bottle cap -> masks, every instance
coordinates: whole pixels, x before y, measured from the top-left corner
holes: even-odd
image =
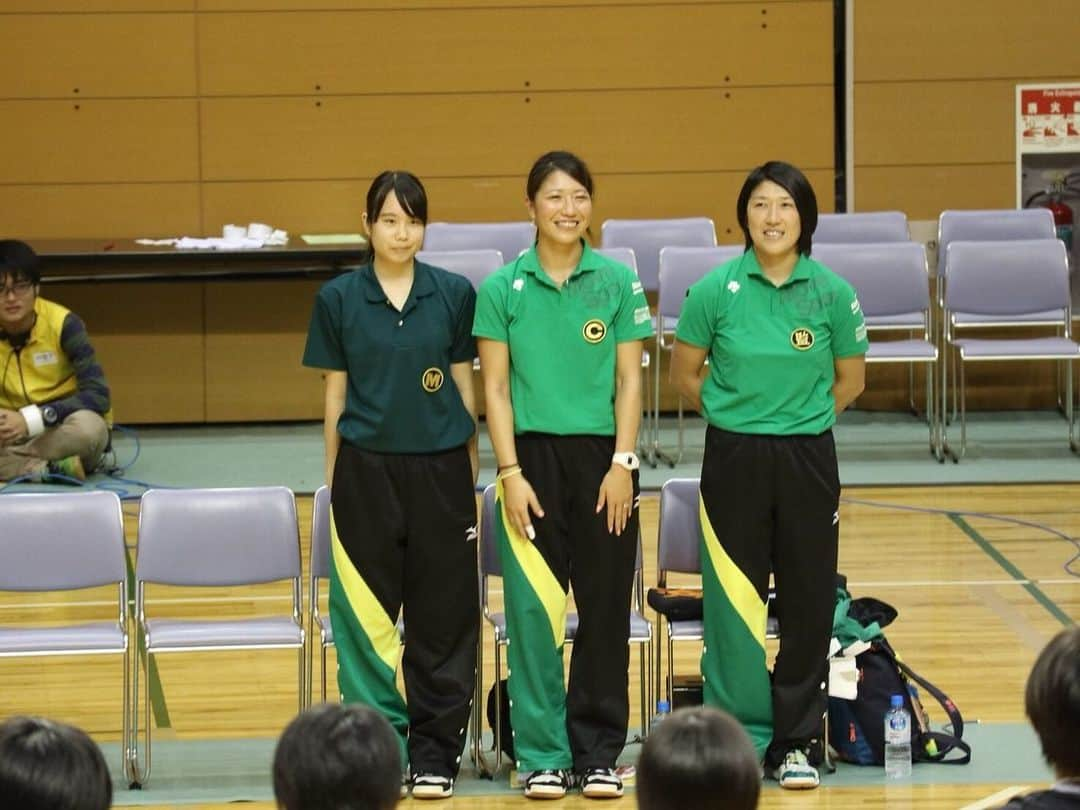
[[[666,700],[660,700],[657,704],[657,713],[670,713],[670,703]]]
[[[891,708],[903,708],[904,703],[902,695],[891,695]]]

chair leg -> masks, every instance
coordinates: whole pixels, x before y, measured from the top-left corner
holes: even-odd
[[[960,393],[959,398],[961,437],[960,457],[966,456],[966,370],[964,366],[962,358],[959,358]]]
[[[123,669],[122,682],[122,772],[129,785],[134,785],[138,780],[133,757],[131,733],[131,670],[130,641],[122,654],[122,665]]]
[[[493,770],[493,774],[498,772],[502,762],[501,729],[501,656],[499,641],[496,636],[494,647],[494,681],[493,685],[494,693],[494,725],[493,729],[494,753],[495,760]]]
[[[307,681],[306,677],[307,665],[307,645],[302,642],[297,651],[298,657],[297,665],[298,669],[298,712],[302,712],[308,703],[308,691],[306,688]]]
[[[478,638],[477,647],[477,663],[474,682],[474,694],[470,721],[472,725],[472,740],[473,760],[479,776],[489,779],[493,777],[493,771],[489,766],[484,755],[482,742],[483,724],[483,627]]]
[[[320,696],[321,702],[326,702],[327,698],[327,644],[320,642],[321,656],[321,683]]]

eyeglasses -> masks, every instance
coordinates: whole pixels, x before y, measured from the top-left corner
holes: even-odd
[[[8,286],[0,287],[0,297],[6,296],[10,294],[19,297],[26,295],[33,289],[34,283],[28,280],[20,280]]]

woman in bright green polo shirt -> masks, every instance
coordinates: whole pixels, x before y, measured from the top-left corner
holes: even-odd
[[[701,663],[705,701],[733,713],[746,726],[769,773],[788,789],[816,788],[822,748],[822,719],[826,704],[827,658],[835,599],[840,487],[831,425],[864,388],[866,329],[853,287],[809,256],[817,217],[816,195],[804,175],[792,165],[774,160],[754,169],[746,179],[737,201],[737,216],[745,237],[746,253],[716,269],[691,287],[679,318],[671,374],[674,385],[705,417],[708,424],[701,478],[702,554],[705,624]],[[781,641],[771,681],[766,666],[765,635],[770,572],[774,576]]]
[[[593,252],[585,239],[591,221],[593,182],[585,163],[568,152],[550,152],[536,161],[526,183],[528,209],[538,230],[535,246],[485,280],[479,292],[474,329],[483,369],[488,426],[498,465],[499,534],[508,630],[509,691],[516,758],[528,798],[559,798],[571,787],[571,770],[576,771],[587,797],[621,796],[623,784],[613,770],[627,731],[628,611],[638,540],[636,441],[642,406],[640,369],[643,339],[652,335],[650,315],[641,285],[631,269]],[[572,584],[579,618],[567,687],[563,679],[563,651],[568,589]]]
[[[323,285],[316,297],[303,364],[325,370],[326,481],[331,484],[331,568],[329,606],[338,660],[338,682],[343,701],[364,703],[384,713],[401,737],[403,764],[410,766],[413,795],[418,798],[449,798],[459,767],[474,686],[478,624],[478,599],[475,491],[477,469],[473,381],[474,342],[471,333],[476,294],[466,278],[416,261],[427,219],[427,199],[421,182],[408,172],[383,172],[370,185],[363,223],[370,240],[370,262]],[[408,705],[395,687],[400,638],[395,625],[402,606],[405,624],[403,670]]]

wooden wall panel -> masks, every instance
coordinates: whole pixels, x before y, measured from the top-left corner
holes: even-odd
[[[587,5],[571,8],[459,9],[202,15],[199,20],[200,70],[204,94],[237,96],[306,94],[474,92],[785,85],[796,84],[832,84],[832,7],[827,3],[794,4],[690,4],[678,7],[645,5],[609,7]],[[407,31],[412,54],[431,54],[431,58],[401,58],[401,39],[372,32]],[[556,46],[539,45],[537,32]]]
[[[195,29],[194,16],[190,14],[34,14],[0,16],[0,98],[193,96],[196,91],[194,63]]]
[[[117,284],[83,283],[46,284],[43,293],[77,312],[84,320],[111,387],[115,419],[122,424],[185,422],[205,422],[203,282],[178,283],[125,283]]]
[[[596,171],[654,172],[724,170],[734,166],[751,166],[772,155],[785,154],[798,165],[832,165],[833,125],[823,111],[831,109],[832,91],[827,85],[789,88],[714,89],[556,93],[345,97],[328,99],[296,98],[205,99],[202,103],[202,149],[204,180],[318,179],[371,176],[386,166],[408,166],[423,177],[509,175],[522,174],[539,153],[561,146],[579,151]],[[773,121],[779,109],[790,120],[816,122],[800,129],[797,139],[786,126],[754,126],[754,137],[745,137],[746,121]]]
[[[16,234],[25,239],[79,238],[109,238],[129,235],[137,237],[159,237],[200,234],[199,185],[193,182],[168,184],[0,185],[0,221],[6,234]]]
[[[449,9],[462,7],[492,9],[527,7],[537,5],[536,0],[318,0],[318,8],[326,10]],[[203,11],[306,11],[312,8],[312,0],[198,0],[198,8]],[[747,4],[757,6],[771,6],[777,4],[799,4],[821,0],[771,0],[767,3],[762,3],[758,0],[716,0],[709,5],[730,5]],[[581,0],[546,0],[544,5],[554,7],[575,7],[581,5]],[[627,0],[588,0],[589,6],[628,6]],[[687,0],[650,0],[649,5],[670,7],[688,5]],[[71,0],[44,0],[48,2],[71,2]],[[29,0],[15,0],[20,3]]]
[[[162,12],[191,11],[195,10],[197,0],[0,0],[0,14],[31,13],[105,13],[128,12]]]
[[[218,282],[207,286],[206,303],[206,417],[208,421],[231,421],[317,419],[322,417],[323,385],[320,372],[302,367],[301,361],[312,305],[319,282],[296,280],[249,282]]]
[[[855,133],[855,155],[859,165],[961,164],[998,162],[1011,156],[1015,148],[1014,117],[1015,83],[1010,81],[934,81],[936,82],[860,83],[855,90],[855,107],[858,111],[860,124]]]
[[[222,225],[233,222],[265,221],[287,229],[293,237],[312,232],[359,232],[365,194],[371,179],[366,177],[351,181],[298,181],[210,183],[204,189],[205,231],[217,232]],[[749,167],[733,171],[643,174],[595,173],[594,235],[598,240],[601,221],[610,217],[649,218],[663,210],[665,216],[709,216],[714,219],[720,243],[739,243],[743,239],[735,215],[735,200]],[[506,221],[526,218],[524,185],[528,164],[524,163],[516,176],[444,178],[422,176],[428,192],[430,221]],[[821,211],[833,211],[833,168],[802,166],[815,189]]]
[[[77,101],[0,101],[0,121],[19,122],[18,126],[0,126],[0,177],[7,183],[95,183],[138,181],[146,182],[193,181],[199,179],[197,103],[193,100],[85,100]]]
[[[900,4],[892,0],[859,0],[855,5],[855,81],[1036,78],[1059,75],[1075,79],[1077,67],[1076,42],[1080,33],[1080,20],[1074,0],[952,0],[945,5],[937,0],[909,0]]]
[[[855,177],[855,196],[860,210],[900,210],[905,212],[910,220],[936,220],[942,210],[954,208],[1010,208],[1015,206],[1015,167],[1010,163],[923,166],[858,167]]]

